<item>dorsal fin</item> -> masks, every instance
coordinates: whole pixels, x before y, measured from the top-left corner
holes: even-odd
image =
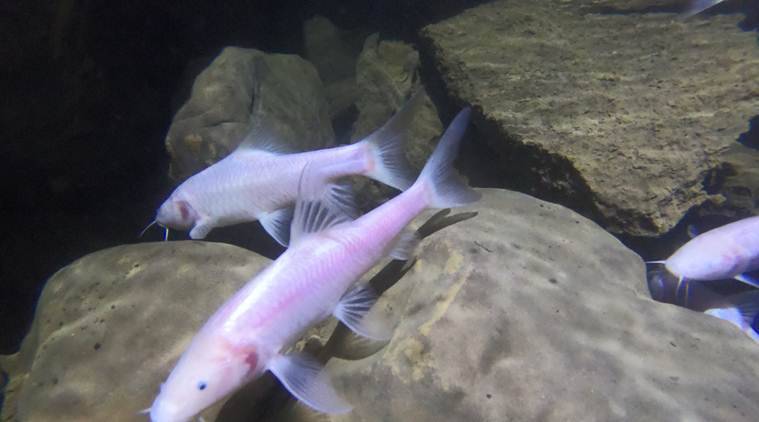
[[[310,161],[304,167],[301,173],[298,188],[298,197],[296,201],[290,237],[291,245],[295,244],[307,234],[321,231],[341,223],[352,221],[354,213],[352,208],[353,200],[349,189],[344,185],[340,185],[329,182],[325,175],[331,173],[315,168]]]
[[[247,149],[254,149],[280,155],[297,152],[290,146],[283,143],[273,130],[259,120],[259,121],[251,125],[247,134],[238,146],[238,150]],[[258,115],[259,119],[262,117]]]

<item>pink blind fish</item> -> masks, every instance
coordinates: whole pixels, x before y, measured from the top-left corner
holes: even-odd
[[[329,169],[325,177],[331,179],[349,175],[364,175],[400,190],[408,188],[413,181],[413,173],[403,151],[403,142],[415,113],[422,102],[422,95],[415,95],[389,122],[363,140],[354,144],[301,153],[285,154],[271,137],[253,130],[236,150],[222,160],[194,175],[178,186],[158,210],[155,222],[168,229],[185,230],[190,229],[190,238],[203,240],[213,228],[259,220],[265,230],[281,244],[287,246],[293,205],[296,196],[298,179],[305,164],[310,162],[314,167]],[[334,193],[336,200],[342,196],[339,190]]]
[[[309,165],[301,177],[292,227],[290,248],[221,306],[196,335],[163,385],[149,412],[153,422],[186,421],[207,407],[267,371],[271,372],[295,397],[316,410],[334,413],[350,411],[350,405],[336,393],[319,365],[305,357],[284,353],[306,329],[332,314],[358,334],[375,339],[389,339],[392,330],[376,314],[368,313],[376,298],[369,287],[353,284],[383,257],[407,258],[416,241],[403,229],[426,208],[444,208],[464,205],[478,200],[480,195],[466,186],[451,166],[468,121],[469,109],[458,114],[444,134],[418,179],[409,189],[356,220],[352,220],[332,202],[323,200],[325,185],[322,179],[332,171]]]
[[[661,263],[665,265],[668,271],[680,279],[707,281],[734,278],[755,287],[759,287],[759,283],[746,273],[759,269],[759,215],[734,222],[703,233],[695,237],[681,247],[665,261],[653,261],[649,263]]]

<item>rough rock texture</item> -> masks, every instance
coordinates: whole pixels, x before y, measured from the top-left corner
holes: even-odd
[[[11,372],[12,380],[1,420],[44,421],[74,420],[89,421],[113,420],[124,421],[145,421],[135,413],[149,406],[178,358],[194,334],[211,313],[269,260],[240,248],[222,244],[199,242],[159,242],[116,247],[88,255],[59,271],[48,281],[40,300],[33,326],[18,355],[0,358],[0,367]]]
[[[759,214],[759,150],[747,147],[737,143],[729,148],[722,157],[725,163],[724,169],[721,176],[725,180],[719,180],[720,186],[719,190],[725,198],[724,202],[716,206],[708,206],[701,210],[699,214],[708,215],[718,214],[726,215],[732,219],[741,218]]]
[[[380,303],[402,317],[390,344],[375,355],[360,361],[331,360],[329,366],[338,387],[356,408],[348,415],[330,417],[334,421],[410,420],[415,421],[604,421],[627,420],[752,421],[759,412],[758,362],[759,348],[747,336],[722,320],[650,300],[641,259],[592,222],[563,207],[514,192],[485,189],[483,201],[472,208],[480,215],[435,234],[419,245],[417,266],[383,296]],[[320,420],[297,405],[298,420]]]
[[[320,148],[331,145],[334,137],[323,87],[316,70],[310,63],[295,55],[267,54],[257,50],[228,47],[195,80],[190,98],[175,115],[165,142],[172,159],[170,172],[172,177],[182,179],[221,159],[235,148],[253,125],[261,124],[282,143],[295,150],[307,150]]]
[[[419,80],[419,54],[411,45],[397,41],[379,40],[379,34],[373,34],[365,39],[363,50],[356,64],[358,96],[356,104],[359,111],[358,119],[354,124],[352,139],[359,140],[384,124],[397,110],[401,108],[412,93],[418,90],[425,91]],[[412,164],[420,169],[426,161],[442,131],[442,125],[438,117],[436,109],[433,102],[426,97],[424,107],[420,111],[411,130],[411,141],[407,146],[407,155]],[[426,91],[421,94],[427,96]]]
[[[452,97],[459,102],[473,104],[480,113],[476,125],[498,155],[510,182],[570,206],[595,218],[612,231],[638,236],[654,236],[670,230],[688,210],[710,199],[703,186],[706,176],[721,164],[720,154],[747,129],[747,122],[759,109],[759,87],[754,81],[759,80],[759,54],[754,33],[741,32],[735,25],[741,16],[716,16],[683,22],[671,14],[656,13],[637,15],[583,13],[582,1],[543,0],[530,2],[494,2],[467,10],[458,16],[424,28],[421,33],[425,48]]]
[[[361,50],[363,36],[355,31],[346,31],[339,28],[326,18],[322,16],[315,16],[304,23],[303,32],[305,56],[317,69],[320,77],[325,86],[325,90],[330,108],[330,115],[334,118],[340,115],[353,105],[356,97],[356,62]]]

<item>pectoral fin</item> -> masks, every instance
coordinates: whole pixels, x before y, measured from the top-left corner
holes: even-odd
[[[376,303],[377,295],[371,287],[366,285],[362,285],[354,288],[346,293],[341,299],[334,312],[335,317],[356,333],[360,335],[371,339],[380,341],[387,340],[392,337],[392,329],[390,324],[378,313],[370,313],[372,306]]]
[[[312,359],[302,355],[276,355],[269,363],[268,368],[279,380],[289,392],[299,400],[316,410],[325,413],[345,413],[351,410],[351,405],[336,393],[321,365]]]
[[[290,234],[290,227],[293,216],[293,207],[287,207],[268,213],[266,213],[259,217],[260,222],[266,232],[270,234],[277,242],[283,246],[288,246]]]
[[[214,227],[212,220],[202,219],[197,222],[190,232],[189,235],[191,239],[204,239],[208,234]]]

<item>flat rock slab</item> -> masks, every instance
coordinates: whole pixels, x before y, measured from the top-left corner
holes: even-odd
[[[0,359],[0,365],[11,373],[11,386],[1,420],[44,421],[76,420],[81,421],[146,421],[146,416],[136,414],[151,404],[163,382],[197,330],[214,311],[270,260],[238,247],[216,243],[183,241],[137,244],[112,248],[88,255],[57,272],[48,282],[40,299],[31,332],[25,339],[19,354]]]
[[[278,54],[269,54],[253,49],[226,47],[195,80],[190,97],[177,113],[172,122],[165,141],[171,160],[170,175],[176,179],[183,179],[214,163],[234,150],[254,125],[260,125],[275,138],[278,145],[283,145],[294,151],[318,149],[334,144],[334,135],[329,114],[329,108],[323,86],[316,69],[312,64],[296,55]]]
[[[759,56],[755,33],[741,32],[736,26],[740,15],[720,16],[683,21],[673,14],[599,14],[584,11],[614,6],[619,2],[539,0],[528,2],[498,1],[467,10],[457,16],[425,28],[421,32],[424,47],[451,95],[458,101],[474,105],[479,115],[475,122],[491,147],[499,154],[505,172],[521,180],[521,186],[537,186],[537,192],[592,216],[612,231],[638,236],[654,236],[669,231],[689,209],[710,199],[704,188],[705,177],[721,163],[719,155],[748,129],[748,120],[759,111]]]

